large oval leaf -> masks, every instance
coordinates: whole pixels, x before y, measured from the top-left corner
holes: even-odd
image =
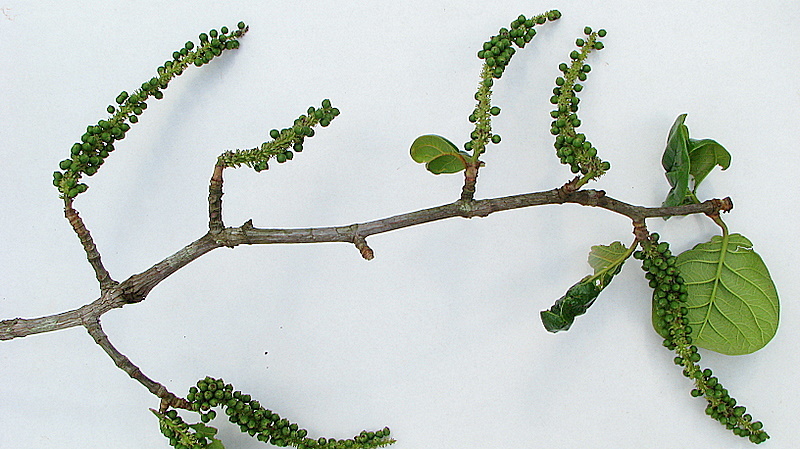
[[[714,236],[710,242],[700,244],[678,256],[676,264],[686,282],[688,294],[688,321],[692,328],[693,343],[698,346],[728,355],[750,354],[765,346],[776,335],[779,319],[779,302],[777,292],[766,267],[760,256],[753,251],[751,242],[739,233],[725,236]]]

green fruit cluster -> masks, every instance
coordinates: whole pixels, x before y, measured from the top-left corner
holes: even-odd
[[[499,33],[483,44],[483,48],[477,54],[478,58],[484,60],[487,67],[491,69],[490,73],[491,77],[499,79],[516,51],[514,45],[522,49],[537,34],[533,26],[543,24],[548,20],[553,21],[561,18],[561,12],[553,10],[529,19],[522,15],[512,22],[509,28],[501,28]]]
[[[689,299],[685,282],[676,265],[677,257],[671,254],[668,242],[659,242],[659,234],[653,233],[647,241],[642,242],[642,250],[634,252],[634,258],[641,260],[646,279],[653,290],[653,325],[664,339],[663,345],[677,353],[673,363],[683,367],[683,375],[694,381],[695,387],[691,392],[692,397],[703,397],[707,400],[706,414],[719,422],[738,436],[747,437],[752,443],[762,443],[770,437],[764,430],[761,422],[752,420],[752,416],[746,412],[746,408],[738,404],[709,369],[703,369],[697,364],[701,359],[697,346],[692,344],[692,329],[687,320],[688,309],[686,304]]]
[[[210,442],[207,436],[196,431],[197,425],[191,426],[184,421],[180,415],[174,410],[170,410],[165,413],[159,413],[152,411],[159,417],[161,433],[169,440],[169,444],[176,449],[203,449],[207,448]]]
[[[498,34],[492,37],[483,44],[483,48],[478,53],[478,58],[484,60],[481,76],[481,80],[474,98],[478,103],[468,119],[475,127],[470,136],[470,140],[464,144],[465,150],[472,151],[475,158],[485,152],[485,148],[488,143],[499,144],[502,140],[500,134],[493,134],[491,128],[491,116],[497,116],[501,112],[499,107],[491,105],[491,90],[495,79],[501,78],[504,71],[516,51],[514,47],[523,48],[529,43],[536,34],[535,26],[559,19],[562,15],[559,11],[554,10],[529,18],[521,15],[511,23],[509,28],[501,28]]]
[[[201,413],[201,419],[205,423],[215,418],[217,413],[211,408],[222,406],[230,422],[239,425],[241,431],[255,437],[260,441],[280,447],[294,446],[300,449],[320,448],[331,449],[374,448],[391,444],[395,442],[390,437],[390,428],[385,428],[376,432],[364,431],[352,438],[344,440],[330,439],[322,437],[315,439],[308,437],[308,431],[267,409],[249,395],[235,390],[231,384],[227,384],[221,379],[206,377],[197,382],[196,386],[191,387],[186,399],[190,402],[193,410]]]
[[[182,74],[186,67],[190,64],[201,66],[220,54],[225,50],[238,48],[239,44],[237,39],[247,31],[247,26],[241,21],[235,30],[231,31],[226,27],[222,27],[220,31],[214,30],[200,35],[200,44],[197,48],[193,42],[188,42],[180,50],[173,53],[173,60],[167,61],[157,69],[157,76],[145,82],[130,95],[126,90],[117,95],[115,103],[107,107],[107,111],[111,116],[87,127],[79,142],[72,144],[70,158],[61,161],[59,165],[60,171],[53,172],[53,183],[59,190],[64,198],[71,199],[87,190],[88,186],[80,181],[83,175],[93,176],[114,149],[114,142],[124,139],[130,125],[138,122],[139,117],[148,106],[147,100],[151,98],[163,99],[163,91],[172,79]]]
[[[557,108],[550,113],[553,119],[550,132],[556,137],[555,143],[556,153],[561,163],[570,166],[572,173],[580,173],[591,178],[597,178],[610,169],[610,164],[601,160],[597,157],[597,149],[587,140],[585,135],[574,130],[582,125],[577,115],[579,99],[575,94],[583,89],[583,85],[578,83],[586,80],[592,66],[584,62],[592,51],[602,49],[604,44],[596,39],[607,34],[605,30],[593,31],[589,26],[583,30],[587,38],[577,38],[576,45],[580,50],[573,50],[570,54],[570,63],[563,62],[558,66],[563,75],[558,76],[555,81],[556,86],[550,101]]]
[[[227,151],[218,157],[218,164],[227,167],[238,167],[243,164],[252,168],[258,172],[269,169],[269,160],[273,158],[279,163],[283,163],[293,159],[294,153],[303,151],[304,140],[315,135],[314,126],[319,125],[326,128],[340,113],[338,109],[332,106],[330,100],[324,99],[319,109],[311,106],[307,109],[307,113],[295,119],[292,126],[281,130],[272,129],[269,134],[273,140],[264,143],[260,146],[252,149]]]
[[[502,137],[498,134],[493,134],[491,126],[491,117],[499,115],[501,111],[499,107],[491,105],[491,83],[492,79],[491,70],[487,65],[484,65],[482,73],[482,80],[474,97],[477,101],[476,107],[468,118],[470,122],[475,124],[474,130],[470,133],[470,140],[464,144],[464,150],[473,152],[473,156],[476,158],[485,152],[486,146],[489,142],[496,144],[500,143]]]

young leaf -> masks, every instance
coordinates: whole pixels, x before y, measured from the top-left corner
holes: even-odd
[[[632,252],[620,242],[614,242],[608,246],[599,245],[592,247],[587,261],[594,270],[594,274],[586,277],[568,289],[567,293],[556,301],[550,309],[540,312],[541,320],[547,331],[552,332],[565,331],[569,329],[574,321],[575,317],[584,314],[594,302],[604,288],[610,283],[612,279],[620,270],[625,261]]]
[[[459,172],[465,169],[466,165],[464,155],[458,153],[454,154],[447,154],[437,157],[426,164],[426,169],[432,173],[437,174],[441,174],[445,173],[450,174]]]
[[[212,437],[217,434],[218,429],[211,427],[207,426],[203,423],[197,423],[188,426],[195,430],[198,436],[207,437]]]
[[[558,299],[555,303],[549,310],[541,311],[540,316],[543,324],[548,332],[554,333],[560,331],[565,331],[569,329],[574,321],[575,317],[584,314],[596,299],[602,289],[598,289],[587,277],[571,287],[564,296]]]
[[[715,166],[719,165],[723,171],[730,167],[731,155],[722,145],[711,139],[703,139],[699,140],[693,139],[689,139],[689,144],[690,174],[694,181],[693,192],[696,192],[697,187]]]
[[[223,443],[219,440],[215,438],[211,438],[211,442],[206,447],[206,449],[225,449]]]
[[[690,139],[688,128],[684,123],[687,114],[681,114],[674,123],[670,131],[667,142],[667,146],[662,157],[662,165],[671,188],[662,206],[666,207],[677,206],[687,204],[698,203],[696,192],[699,185],[715,166],[719,165],[724,170],[729,167],[731,160],[731,154],[716,141],[709,139]],[[690,180],[692,184],[690,190]]]
[[[445,138],[437,135],[424,135],[417,138],[413,143],[410,150],[411,157],[415,162],[422,163],[426,163],[426,169],[435,174],[450,173],[456,173],[466,168],[466,159],[469,155],[461,151],[451,142]]]
[[[689,190],[690,161],[689,152],[689,145],[688,128],[684,123],[687,114],[680,114],[673,124],[668,137],[667,145],[662,157],[662,165],[666,173],[667,180],[670,184],[671,188],[663,205],[665,207],[677,206],[685,203]]]
[[[602,272],[606,272],[612,269],[616,271],[627,258],[629,254],[629,250],[621,242],[617,241],[608,246],[598,245],[592,247],[588,257],[588,263],[594,270],[594,274],[597,275]]]
[[[751,242],[739,233],[722,236],[714,236],[709,242],[700,244],[678,256],[676,264],[686,282],[688,296],[688,318],[692,331],[693,342],[698,346],[728,355],[739,355],[752,353],[765,346],[775,335],[779,320],[779,302],[777,292],[766,267],[760,256],[753,251]]]

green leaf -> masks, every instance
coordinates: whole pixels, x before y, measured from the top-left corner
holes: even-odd
[[[689,190],[689,185],[690,165],[688,128],[684,123],[687,114],[681,114],[675,121],[670,131],[667,141],[667,145],[662,157],[662,165],[666,173],[666,176],[671,188],[663,205],[665,207],[677,206],[685,203]]]
[[[617,241],[608,246],[600,245],[593,246],[590,251],[588,258],[588,263],[594,270],[594,274],[597,275],[611,269],[618,270],[627,258],[629,254],[628,248],[620,242]]]
[[[446,138],[436,135],[424,135],[417,138],[413,143],[410,151],[412,159],[416,162],[421,163],[426,163],[442,155],[457,153],[458,149],[455,145]]]
[[[445,173],[450,174],[460,172],[466,168],[466,164],[464,155],[456,153],[458,154],[449,154],[440,156],[432,160],[426,164],[426,169],[432,173],[437,174],[441,174]]]
[[[214,436],[219,431],[215,428],[207,426],[203,423],[197,423],[188,426],[195,430],[198,436],[207,437],[209,438]]]
[[[684,123],[687,114],[680,114],[672,126],[667,141],[667,145],[662,158],[662,165],[671,188],[662,206],[666,207],[677,206],[686,204],[699,203],[696,194],[697,188],[716,165],[720,166],[724,170],[729,167],[731,160],[731,155],[723,146],[711,139],[690,139],[688,128]]]
[[[612,279],[620,270],[625,261],[632,252],[620,242],[614,242],[608,246],[600,245],[592,247],[588,259],[589,264],[594,270],[594,274],[586,277],[568,289],[565,295],[558,299],[550,309],[540,312],[541,320],[547,331],[552,332],[565,331],[569,329],[574,321],[575,317],[584,314],[594,302],[604,288],[608,286]]]
[[[762,259],[752,248],[752,243],[739,233],[723,236],[714,236],[709,242],[700,244],[678,256],[676,264],[686,282],[688,296],[688,320],[692,330],[693,343],[698,346],[728,355],[750,354],[765,346],[776,335],[779,319],[779,302],[776,288]]]
[[[720,166],[722,170],[726,170],[730,165],[731,159],[731,155],[722,145],[711,139],[700,139],[702,140],[689,139],[689,144],[690,174],[694,181],[693,191],[694,193],[699,185],[712,170],[716,165]]]
[[[206,446],[206,449],[225,449],[224,445],[223,444],[220,440],[213,438],[212,437],[211,442],[211,443]]]
[[[456,173],[466,168],[466,159],[469,155],[461,151],[451,142],[445,138],[437,135],[424,135],[417,138],[413,143],[410,150],[411,157],[415,162],[422,163],[426,163],[426,169],[435,174],[450,173]]]

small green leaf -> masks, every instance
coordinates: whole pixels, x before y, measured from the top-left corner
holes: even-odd
[[[198,436],[207,437],[209,438],[214,436],[219,431],[215,428],[207,426],[203,423],[197,423],[188,426],[195,430]]]
[[[591,248],[588,258],[588,263],[594,270],[594,274],[596,275],[613,268],[613,270],[618,272],[618,270],[627,258],[629,254],[629,250],[625,245],[617,241],[608,246],[602,245],[596,245]]]
[[[730,355],[750,354],[765,346],[775,335],[779,321],[779,302],[777,292],[766,267],[760,256],[753,251],[751,242],[739,233],[723,236],[714,236],[709,242],[700,244],[678,256],[676,264],[685,280],[689,296],[687,306],[693,341],[697,346]]]
[[[445,138],[437,135],[424,135],[417,138],[413,143],[410,150],[411,157],[416,162],[426,164],[426,169],[435,174],[450,173],[456,173],[465,169],[467,164],[466,159],[469,155],[461,151],[451,142]]]
[[[212,437],[211,442],[211,443],[206,446],[206,449],[225,449],[224,445],[223,444],[220,440],[213,438]]]
[[[448,174],[460,172],[466,168],[465,156],[457,152],[456,154],[447,154],[437,157],[426,164],[426,169],[432,173],[439,174],[447,173]]]
[[[684,123],[687,114],[680,114],[672,126],[667,141],[667,145],[662,157],[662,165],[666,173],[667,179],[671,187],[666,199],[663,204],[664,207],[670,207],[684,204],[689,193],[689,183],[690,167],[688,127]]]
[[[693,192],[695,192],[698,186],[712,170],[716,165],[720,166],[722,170],[726,170],[730,165],[731,159],[731,155],[722,145],[711,139],[700,139],[702,140],[689,139],[689,144],[690,174],[694,181]]]
[[[410,150],[412,158],[415,162],[422,163],[426,163],[444,154],[452,154],[458,152],[458,148],[446,138],[436,135],[424,135],[417,138],[413,143]]]
[[[671,188],[662,206],[669,207],[700,202],[696,196],[697,188],[714,167],[718,165],[724,170],[729,167],[731,160],[731,154],[716,141],[709,139],[690,139],[688,128],[684,123],[687,114],[681,114],[674,123],[669,134],[666,148],[662,157],[662,165]]]
[[[568,289],[567,293],[556,301],[550,309],[540,312],[541,320],[547,331],[552,332],[565,331],[569,329],[577,316],[584,314],[611,280],[620,270],[625,261],[631,255],[631,251],[619,242],[615,242],[608,246],[599,245],[592,247],[587,261],[594,270],[594,274],[586,277]]]

